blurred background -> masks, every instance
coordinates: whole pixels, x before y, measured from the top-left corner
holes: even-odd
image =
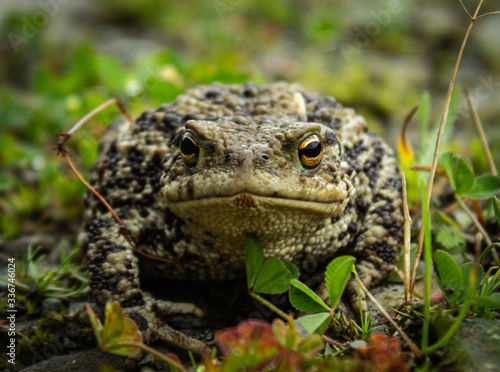
[[[402,121],[413,105],[420,102],[430,102],[428,115],[421,110],[411,127],[412,139],[418,139],[418,121],[429,116],[430,130],[438,123],[455,62],[469,20],[458,0],[360,0],[356,1],[240,0],[179,1],[95,0],[46,0],[26,1],[5,0],[0,3],[0,243],[5,256],[25,250],[28,244],[52,246],[66,237],[73,242],[80,223],[84,188],[52,149],[58,138],[52,132],[67,130],[81,117],[111,97],[120,97],[135,117],[143,110],[172,100],[186,89],[195,85],[219,81],[226,83],[242,83],[248,80],[265,83],[281,80],[299,82],[309,90],[331,95],[365,116],[371,128],[387,139],[395,149]],[[476,105],[496,160],[500,159],[500,118],[500,15],[483,17],[475,23],[458,75],[458,92],[454,106],[455,119],[448,146],[473,159],[477,174],[488,169],[464,100],[463,87],[468,88]],[[112,107],[99,114],[69,142],[72,159],[85,175],[97,157],[99,137],[110,123],[121,119],[118,110]],[[486,0],[480,13],[498,10],[498,1]],[[478,1],[464,1],[470,12],[474,12]],[[427,150],[432,153],[433,143]]]

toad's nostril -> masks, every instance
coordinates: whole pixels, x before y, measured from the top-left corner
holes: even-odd
[[[267,161],[271,159],[270,158],[269,155],[265,154],[261,154],[260,157],[263,161]]]
[[[227,154],[224,156],[224,160],[227,161],[229,161],[233,158],[233,154],[229,154],[231,153]]]

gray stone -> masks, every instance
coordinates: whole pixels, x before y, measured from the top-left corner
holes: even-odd
[[[102,353],[95,349],[87,351],[82,351],[67,355],[52,358],[21,370],[23,372],[29,372],[48,371],[55,372],[78,371],[86,372],[87,371],[99,371],[102,365],[106,365],[112,368],[117,372],[124,371],[124,363],[127,358],[109,353]]]
[[[459,358],[459,365],[466,371],[479,371],[483,372],[500,370],[500,320],[496,319],[466,319],[462,324],[459,329],[446,346],[448,352],[452,355],[457,355]]]
[[[44,317],[53,312],[56,313],[60,313],[63,308],[65,307],[60,299],[56,298],[47,298],[43,300],[42,305],[41,313],[42,317]]]

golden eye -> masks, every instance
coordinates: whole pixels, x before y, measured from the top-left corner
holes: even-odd
[[[298,150],[299,158],[302,164],[305,168],[310,169],[317,167],[321,161],[323,153],[322,146],[320,139],[318,135],[310,135],[303,140],[300,144]]]
[[[188,167],[192,167],[196,165],[198,161],[200,149],[197,140],[193,137],[194,136],[187,131],[182,138],[180,144],[180,149],[182,157],[185,163]]]

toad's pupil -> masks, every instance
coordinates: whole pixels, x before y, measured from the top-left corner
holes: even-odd
[[[302,155],[312,158],[314,158],[320,155],[322,150],[321,142],[317,141],[312,141],[303,149],[302,150]]]
[[[184,138],[181,143],[180,149],[183,154],[188,156],[189,155],[198,154],[199,150],[198,146],[194,143],[192,139],[188,138]]]

